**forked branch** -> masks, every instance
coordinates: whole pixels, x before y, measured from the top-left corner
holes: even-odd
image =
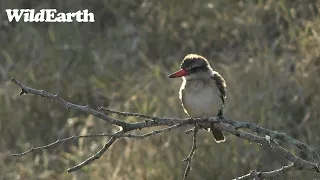
[[[20,87],[21,91],[20,95],[27,94],[31,94],[50,99],[68,109],[72,108],[76,110],[82,111],[97,117],[113,125],[120,126],[121,130],[115,133],[110,133],[90,134],[78,136],[73,136],[58,140],[48,145],[32,148],[25,152],[12,154],[12,156],[22,156],[34,151],[47,149],[55,146],[59,144],[73,139],[99,137],[104,136],[110,137],[109,141],[95,154],[76,166],[72,167],[67,170],[69,173],[77,170],[87,165],[100,158],[117,139],[122,138],[134,138],[141,139],[172,130],[184,126],[190,125],[196,127],[192,130],[193,136],[193,144],[189,154],[185,160],[187,164],[184,175],[184,179],[187,177],[191,169],[191,162],[196,149],[196,138],[199,126],[202,127],[210,127],[210,123],[214,122],[216,128],[252,142],[258,143],[267,146],[273,151],[278,153],[291,162],[291,164],[272,171],[264,172],[254,170],[243,176],[235,178],[236,179],[270,178],[278,176],[288,171],[299,170],[306,170],[320,173],[319,169],[320,157],[316,150],[297,140],[285,134],[263,128],[248,122],[243,122],[235,121],[225,117],[221,118],[216,117],[204,118],[187,118],[183,119],[177,118],[170,118],[150,116],[137,113],[123,112],[112,110],[102,107],[97,110],[92,109],[88,106],[79,105],[71,103],[63,99],[58,95],[52,94],[42,90],[33,89],[22,84],[13,78],[10,80]],[[295,155],[285,148],[280,145],[278,141],[281,141],[290,145],[304,152],[314,160],[311,161],[305,160]],[[108,113],[117,114],[123,116],[133,116],[138,118],[142,118],[145,120],[132,123],[126,122],[122,120],[111,117],[101,112],[101,109]],[[160,129],[151,131],[144,134],[136,134],[130,133],[131,131],[145,129],[152,127],[158,127],[161,126],[165,126]],[[246,129],[251,131],[254,133],[250,133],[240,129]]]

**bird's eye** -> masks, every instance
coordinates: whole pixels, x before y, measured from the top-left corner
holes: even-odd
[[[192,73],[193,73],[201,71],[201,67],[192,67],[192,68],[188,70]]]

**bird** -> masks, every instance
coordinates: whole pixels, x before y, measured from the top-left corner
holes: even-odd
[[[200,55],[196,54],[188,54],[184,57],[180,67],[181,69],[169,75],[168,78],[175,78],[182,77],[183,81],[180,88],[179,95],[179,99],[181,100],[182,106],[185,112],[189,117],[198,118],[206,118],[216,116],[223,117],[223,110],[225,105],[226,93],[226,82],[222,76],[217,72],[213,70],[210,64],[206,58]],[[226,139],[222,131],[214,127],[214,123],[210,123],[210,130],[213,134],[214,138],[217,143],[224,142]]]

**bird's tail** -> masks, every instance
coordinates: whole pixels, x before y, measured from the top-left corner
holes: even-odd
[[[214,137],[216,142],[218,143],[223,142],[226,140],[224,135],[222,131],[214,127],[214,123],[211,123],[210,126],[211,131]],[[223,109],[222,107],[219,111],[218,115],[216,116],[220,117],[223,117]]]
[[[213,127],[214,125],[212,122],[211,127],[212,128],[210,128],[215,140],[217,143],[224,142],[226,140],[224,135],[222,131],[219,129],[217,129]]]
[[[209,132],[211,131],[213,135],[215,140],[217,143],[224,142],[226,139],[222,131],[214,127],[214,123],[211,123],[210,128],[202,128],[205,130]]]

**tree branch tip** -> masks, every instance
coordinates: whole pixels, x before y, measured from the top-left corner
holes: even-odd
[[[17,80],[15,78],[11,77],[10,80],[11,82],[16,83],[17,83]]]
[[[21,88],[20,96],[24,94],[28,94],[28,93],[23,87],[20,82],[19,82],[14,78],[12,77],[10,80],[11,82],[17,85]]]

